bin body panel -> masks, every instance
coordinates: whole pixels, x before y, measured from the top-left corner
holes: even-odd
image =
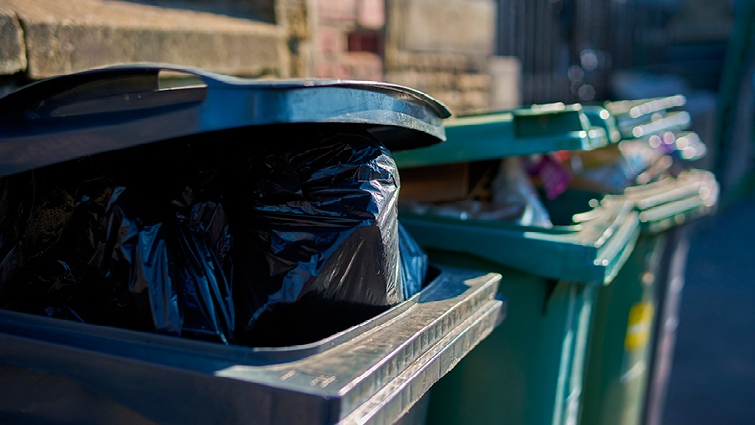
[[[510,301],[505,322],[432,388],[428,424],[494,423],[545,424],[549,425],[565,423],[568,414],[576,418],[581,376],[575,377],[572,373],[581,371],[587,338],[594,287],[543,278],[502,266],[471,255],[431,249],[427,252],[433,262],[482,270],[496,270],[504,276],[498,290]]]
[[[636,425],[641,423],[644,404],[644,395],[648,384],[654,328],[657,308],[656,286],[666,242],[665,234],[641,236],[632,254],[614,281],[612,285],[600,288],[597,299],[591,349],[587,366],[581,424],[586,425],[603,424]]]
[[[106,418],[114,425],[156,425],[156,422],[137,413],[122,404],[97,392],[74,380],[64,376],[9,366],[2,364],[0,368],[0,380],[3,384],[0,388],[0,416],[6,424],[44,425],[66,423],[75,423],[83,425],[96,424]],[[7,408],[18,405],[26,406],[23,411],[13,411]],[[34,387],[34,391],[17,391],[29,387]]]

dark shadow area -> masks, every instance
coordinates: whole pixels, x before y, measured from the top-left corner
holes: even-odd
[[[442,273],[436,268],[431,265],[428,269],[428,277],[426,280],[425,286],[429,285],[429,283],[433,283],[434,279],[433,274],[438,276],[437,288],[431,288],[421,293],[417,301],[419,303],[424,303],[444,300],[458,297],[469,289],[469,285],[465,283],[465,280],[456,278],[452,281],[444,277]],[[469,273],[470,277],[478,277],[480,273],[469,272],[468,270],[456,269],[452,269],[456,272]],[[433,281],[429,280],[432,276]],[[481,273],[485,273],[483,270]]]
[[[276,22],[275,11],[275,2],[272,0],[215,0],[211,1],[195,0],[124,0],[129,2],[164,8],[170,8],[209,13],[237,18],[274,23]]]
[[[273,310],[263,313],[253,327],[247,334],[241,344],[256,347],[281,347],[306,344],[316,342],[368,320],[388,310],[391,306],[376,306],[340,301],[328,300],[315,293],[309,293],[295,303],[278,305]]]
[[[329,300],[316,293],[309,293],[295,303],[279,305],[272,310],[264,313],[258,320],[247,336],[249,339],[240,343],[254,347],[281,347],[313,343],[369,320],[389,310],[391,306],[376,306],[340,301]],[[433,291],[433,299],[429,300],[420,295],[420,302],[432,301],[456,297],[469,288],[460,281],[458,285],[444,285],[443,291]],[[441,271],[433,266],[429,266],[423,286],[425,288],[441,275]]]

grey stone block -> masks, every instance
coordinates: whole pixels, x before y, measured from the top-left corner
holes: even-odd
[[[0,5],[0,74],[4,75],[17,73],[26,69],[27,64],[23,32],[15,13],[10,9]]]
[[[162,8],[118,1],[88,0],[57,0],[53,2],[41,0],[3,0],[18,16],[23,25],[28,61],[28,75],[35,79],[118,63],[147,62],[163,62],[203,68],[221,73],[253,76],[265,74],[287,77],[289,66],[284,32],[275,25],[200,12]]]
[[[492,54],[495,35],[495,19],[496,9],[495,2],[491,0],[392,0],[399,13],[390,15],[402,21],[399,26],[403,31],[399,38],[399,48],[416,51],[450,52],[487,55]]]
[[[505,57],[495,56],[490,59],[490,74],[492,78],[491,85],[491,105],[492,109],[499,110],[516,108],[521,105],[521,64],[518,58],[512,57]]]

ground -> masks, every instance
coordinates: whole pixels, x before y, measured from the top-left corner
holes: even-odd
[[[719,214],[701,227],[692,239],[687,269],[687,279],[683,294],[677,340],[664,421],[664,425],[755,424],[755,197],[750,197]]]

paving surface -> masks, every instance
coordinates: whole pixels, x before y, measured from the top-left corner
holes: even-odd
[[[663,425],[755,424],[755,196],[721,213],[693,236],[689,254],[686,283],[683,294],[677,340]]]

